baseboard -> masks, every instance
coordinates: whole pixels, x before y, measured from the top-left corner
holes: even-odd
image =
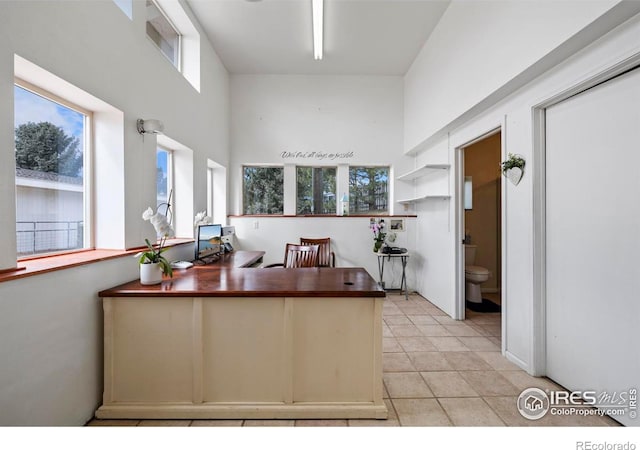
[[[506,359],[518,366],[522,369],[528,373],[530,372],[529,369],[529,365],[524,361],[513,354],[507,350],[504,355]]]

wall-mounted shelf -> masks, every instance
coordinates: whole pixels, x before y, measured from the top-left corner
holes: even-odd
[[[436,173],[448,173],[451,164],[427,164],[397,177],[397,180],[402,181],[410,181],[415,180],[424,176]],[[413,204],[422,201],[435,199],[444,200],[448,200],[451,196],[448,194],[429,194],[427,195],[423,195],[413,198],[398,200],[398,203],[407,204]]]
[[[419,197],[401,200],[398,200],[398,203],[409,204],[414,203],[425,200],[437,199],[444,200],[450,199],[451,195],[424,195]]]
[[[405,181],[411,181],[432,173],[448,171],[451,165],[447,164],[427,164],[419,168],[413,170],[405,174],[398,176],[396,180]]]

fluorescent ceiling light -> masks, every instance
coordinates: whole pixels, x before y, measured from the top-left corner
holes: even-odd
[[[323,56],[323,0],[312,0],[312,9],[313,31],[314,59],[321,60]]]

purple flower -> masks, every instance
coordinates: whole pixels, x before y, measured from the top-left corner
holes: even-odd
[[[374,240],[377,241],[382,241],[386,238],[386,233],[383,233],[382,230],[384,227],[384,222],[382,221],[380,222],[374,222],[370,224],[370,228],[372,231],[374,235]]]

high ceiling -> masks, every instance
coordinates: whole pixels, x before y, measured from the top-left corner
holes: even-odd
[[[311,0],[188,0],[189,4],[206,32],[210,41],[230,73],[237,74],[321,74],[404,75],[449,4],[448,0],[324,0],[324,58],[318,61],[313,59]]]

